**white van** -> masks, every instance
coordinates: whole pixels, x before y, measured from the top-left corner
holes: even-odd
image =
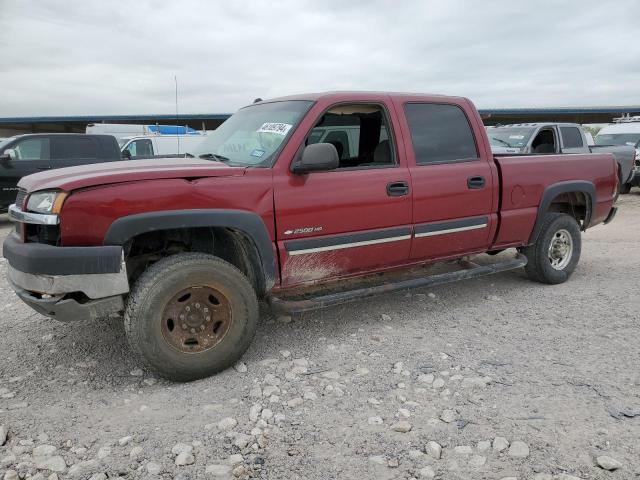
[[[147,125],[129,124],[118,124],[97,123],[93,124],[88,124],[85,130],[85,133],[90,134],[106,134],[115,136],[118,140],[123,137],[128,136],[133,136],[150,135],[151,133]]]
[[[640,121],[635,122],[626,122],[613,124],[603,127],[597,134],[595,138],[596,145],[624,145],[635,146],[637,153],[640,149]]]
[[[123,153],[123,158],[171,155],[182,155],[193,152],[207,137],[204,135],[152,135],[148,136],[135,136],[123,137],[117,140]]]
[[[90,134],[105,134],[112,135],[118,139],[126,137],[153,135],[193,135],[199,133],[194,129],[184,125],[162,125],[156,124],[152,125],[130,124],[91,123],[87,125],[85,133]]]

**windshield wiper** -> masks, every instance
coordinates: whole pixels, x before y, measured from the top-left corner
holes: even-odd
[[[210,153],[206,153],[198,156],[199,158],[206,159],[213,159],[224,163],[225,162],[229,162],[230,160],[229,158],[221,155]]]
[[[513,146],[507,142],[501,139],[495,137],[491,137],[491,139],[495,140],[501,143],[502,143],[508,147],[514,148],[513,147]]]

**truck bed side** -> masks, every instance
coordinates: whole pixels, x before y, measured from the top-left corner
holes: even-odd
[[[574,190],[584,192],[577,197],[584,196],[589,203],[590,219],[585,228],[603,222],[613,206],[617,177],[617,166],[612,154],[567,154],[555,155],[494,156],[500,177],[501,201],[499,214],[500,225],[492,248],[501,248],[529,244],[540,213],[540,207],[558,200],[559,192],[566,194]],[[590,198],[594,194],[595,199]]]

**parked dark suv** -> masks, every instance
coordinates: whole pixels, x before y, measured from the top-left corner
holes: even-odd
[[[0,211],[6,211],[9,205],[15,201],[18,181],[24,176],[41,171],[62,167],[121,160],[121,154],[115,137],[108,135],[67,134],[27,134],[9,138],[0,143]]]

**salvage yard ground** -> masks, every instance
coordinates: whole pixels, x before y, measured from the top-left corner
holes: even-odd
[[[179,385],[159,379],[142,370],[128,348],[120,319],[94,323],[60,324],[36,314],[18,300],[5,280],[6,262],[0,262],[0,445],[0,478],[62,478],[199,478],[366,479],[371,478],[516,479],[631,479],[640,476],[640,190],[620,198],[618,216],[609,226],[599,226],[585,234],[581,261],[570,282],[550,287],[530,282],[521,270],[434,288],[397,293],[288,319],[266,315],[252,346],[236,368],[207,379]],[[615,472],[598,467],[596,457],[609,456],[621,465],[601,463]],[[0,217],[1,238],[12,229],[5,216]]]

